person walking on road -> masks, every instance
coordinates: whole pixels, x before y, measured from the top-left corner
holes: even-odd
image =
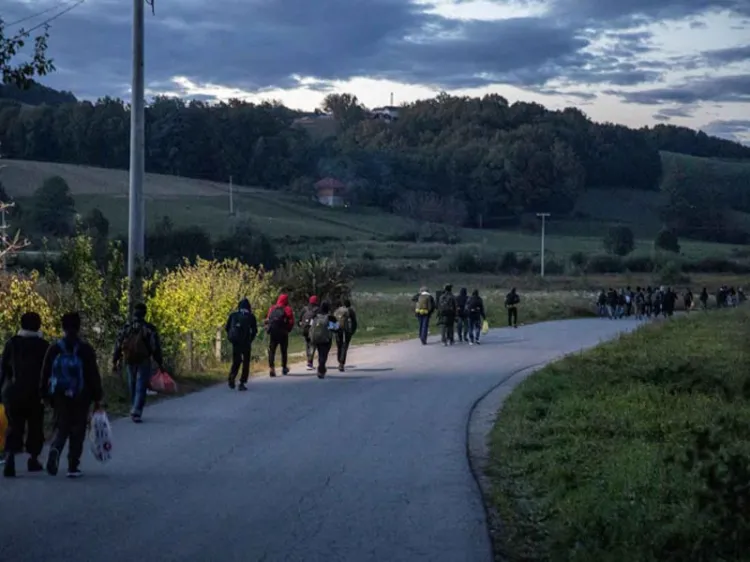
[[[444,346],[454,345],[455,331],[455,326],[457,311],[457,306],[456,299],[452,292],[452,285],[449,284],[445,286],[438,302],[438,308],[441,320],[442,328],[441,339]]]
[[[683,295],[683,302],[686,312],[690,312],[693,307],[694,295],[688,287]]]
[[[413,297],[412,301],[416,303],[415,311],[415,315],[418,321],[418,334],[422,345],[427,345],[427,340],[429,332],[429,325],[431,317],[435,311],[436,305],[435,300],[426,287],[422,287],[417,295]]]
[[[67,313],[62,318],[63,338],[50,346],[44,357],[40,387],[45,398],[51,402],[55,415],[56,429],[49,451],[46,466],[47,472],[54,477],[58,472],[60,455],[68,442],[68,477],[76,478],[81,476],[80,465],[89,413],[92,403],[95,411],[99,410],[103,396],[102,383],[94,349],[80,339],[81,318],[78,313]]]
[[[303,335],[305,342],[306,351],[307,369],[312,371],[314,368],[314,360],[316,348],[312,342],[309,333],[312,320],[318,314],[319,308],[319,304],[318,297],[314,295],[309,298],[308,303],[301,312],[299,318],[299,326],[302,330]]]
[[[511,327],[517,328],[518,318],[518,306],[520,302],[520,298],[515,287],[506,295],[505,302],[505,306],[507,310],[508,318],[508,326]]]
[[[479,345],[483,322],[486,320],[486,315],[483,300],[480,296],[478,290],[474,290],[467,303],[467,310],[469,325],[469,341],[470,345]]]
[[[134,423],[141,423],[146,402],[147,392],[152,373],[152,358],[160,370],[163,370],[163,357],[160,339],[158,331],[154,325],[146,321],[147,309],[146,304],[139,303],[134,306],[133,320],[125,324],[117,337],[112,362],[114,372],[121,372],[121,362],[124,361],[127,372],[131,403],[130,417]]]
[[[346,364],[348,350],[352,339],[357,330],[357,316],[349,299],[343,299],[341,306],[333,313],[340,328],[336,333],[336,338],[338,367],[340,372],[344,372]]]
[[[294,327],[295,321],[294,314],[289,304],[288,296],[282,293],[278,298],[276,304],[270,308],[265,323],[267,332],[269,336],[268,358],[269,364],[269,373],[270,377],[276,377],[275,362],[276,350],[280,348],[282,367],[282,374],[286,376],[289,372],[288,363],[288,353],[289,335]]]
[[[708,309],[708,303],[709,297],[706,286],[704,287],[701,292],[699,297],[702,307],[703,311]]]
[[[459,342],[468,342],[468,317],[466,311],[466,305],[468,301],[468,294],[466,288],[461,288],[458,296],[456,299],[457,314],[456,319],[456,329]]]
[[[318,359],[317,375],[319,379],[323,379],[328,371],[326,365],[333,341],[334,334],[338,332],[340,327],[335,316],[331,314],[331,308],[329,302],[323,302],[319,308],[317,314],[312,320],[310,326],[310,339],[317,351]]]
[[[232,363],[228,379],[228,387],[234,390],[236,378],[241,367],[242,371],[240,376],[239,391],[246,391],[250,370],[252,344],[258,334],[257,322],[248,299],[244,298],[239,304],[238,310],[229,315],[225,328],[228,339],[232,347]]]
[[[3,470],[5,477],[16,477],[15,456],[22,452],[24,443],[24,433],[26,432],[25,450],[28,455],[27,468],[29,472],[37,472],[44,469],[39,460],[44,442],[44,407],[40,390],[40,381],[44,357],[49,345],[41,333],[41,318],[36,312],[27,312],[21,316],[21,330],[8,340],[3,350],[0,368],[0,387],[8,423],[6,434],[4,455],[5,463]]]

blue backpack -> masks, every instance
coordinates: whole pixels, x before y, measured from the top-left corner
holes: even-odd
[[[49,390],[51,395],[60,394],[70,398],[78,396],[82,392],[84,384],[83,369],[83,364],[78,354],[79,346],[76,344],[72,352],[68,351],[64,343],[61,339],[57,344],[61,351],[55,359],[53,363]]]

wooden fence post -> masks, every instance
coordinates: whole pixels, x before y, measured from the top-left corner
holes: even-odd
[[[216,330],[215,345],[214,351],[217,362],[220,362],[222,358],[222,332],[220,328]]]

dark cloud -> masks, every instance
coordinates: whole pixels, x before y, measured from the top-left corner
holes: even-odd
[[[750,44],[747,45],[721,49],[706,51],[702,53],[703,58],[709,63],[730,64],[750,61]]]
[[[687,118],[692,117],[697,108],[693,106],[679,106],[681,107],[664,108],[652,116],[655,119],[661,121],[668,121],[675,117]]]
[[[701,130],[710,135],[716,136],[744,144],[750,146],[750,120],[718,120],[709,123],[701,127]]]
[[[705,22],[701,21],[691,21],[689,27],[692,29],[706,29],[708,26]]]
[[[721,76],[713,78],[706,77],[692,80],[676,86],[629,92],[613,90],[609,90],[604,93],[618,96],[627,102],[645,105],[655,105],[675,103],[680,104],[692,104],[702,102],[736,102],[745,103],[750,102],[750,74],[743,75]]]

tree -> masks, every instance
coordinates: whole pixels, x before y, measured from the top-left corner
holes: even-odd
[[[7,233],[5,229],[0,228],[0,268],[4,268],[7,258],[18,252],[29,245],[29,241],[21,237],[20,231],[18,231],[12,236]],[[5,203],[0,200],[0,213],[7,212],[15,205],[12,203]]]
[[[54,176],[44,181],[43,185],[34,193],[32,200],[32,215],[35,226],[41,233],[57,236],[69,236],[73,231],[75,212],[75,204],[67,183],[62,177]]]
[[[326,96],[322,103],[322,109],[331,114],[341,127],[345,129],[350,127],[358,123],[364,119],[365,115],[365,109],[360,103],[357,97],[351,94],[345,93],[341,94],[330,94]]]
[[[677,253],[681,251],[677,234],[671,229],[667,228],[663,228],[657,235],[653,245],[656,247],[670,252]]]
[[[82,226],[97,238],[104,239],[108,238],[110,225],[108,220],[99,208],[93,208],[82,218]]]
[[[634,250],[635,242],[633,233],[630,228],[623,226],[616,226],[609,229],[603,241],[604,247],[607,252],[613,254],[620,256],[626,256]]]
[[[8,36],[3,22],[0,18],[0,68],[2,72],[2,83],[15,85],[22,88],[28,87],[31,83],[32,78],[36,76],[43,76],[55,70],[52,59],[47,57],[48,26],[43,26],[43,32],[34,38],[34,44],[30,59],[23,62],[13,62],[17,55],[21,53],[30,37],[30,33],[22,29],[13,35]]]

